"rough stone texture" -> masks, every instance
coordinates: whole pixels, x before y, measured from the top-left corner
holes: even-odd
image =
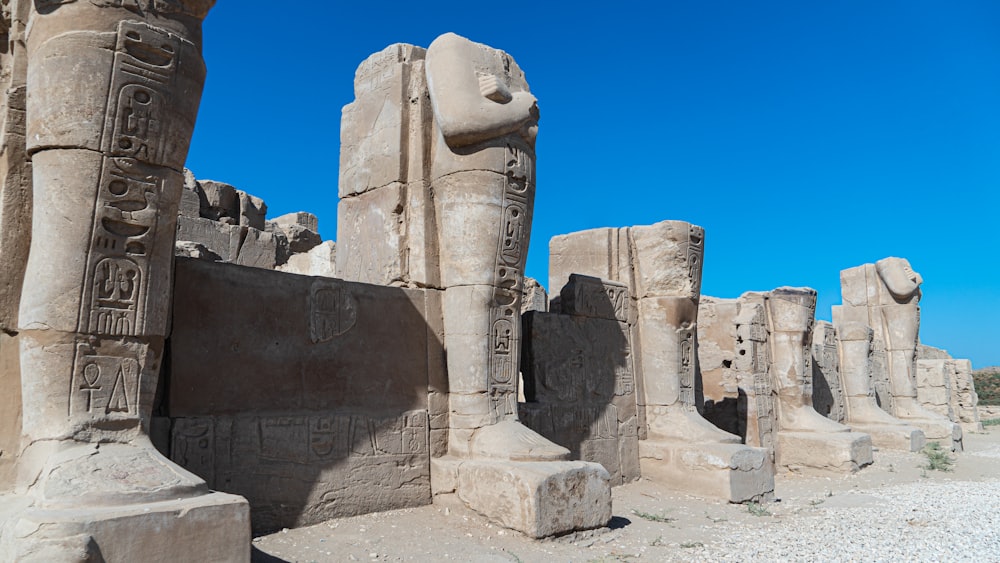
[[[472,509],[505,526],[519,531],[533,538],[540,538],[576,530],[584,530],[604,526],[611,518],[611,497],[608,472],[598,464],[583,462],[497,462],[463,461],[458,469],[458,496]]]
[[[337,277],[353,281],[410,287],[439,287],[438,258],[434,207],[430,195],[429,165],[432,127],[431,111],[424,70],[425,49],[411,45],[395,44],[371,56],[358,67],[355,77],[355,100],[343,109],[341,129],[340,179],[339,183]]]
[[[170,451],[172,458],[219,490],[243,495],[251,501],[254,529],[261,530],[314,523],[333,517],[430,503],[428,391],[430,369],[441,370],[439,330],[425,321],[436,318],[425,307],[428,292],[376,286],[177,258],[170,369],[165,409],[174,422]],[[372,354],[373,347],[392,349],[392,354]],[[237,306],[233,303],[255,303],[254,307]]]
[[[639,477],[638,432],[635,380],[629,340],[629,325],[614,318],[593,318],[588,316],[531,312],[523,318],[525,340],[522,366],[526,402],[520,404],[520,416],[526,425],[556,443],[570,448],[571,458],[600,463],[610,473],[612,486],[632,481]]]
[[[196,498],[170,499],[136,505],[53,509],[31,509],[19,512],[7,522],[0,541],[0,551],[14,560],[26,563],[45,563],[57,561],[97,561],[109,563],[123,563],[137,561],[160,563],[188,561],[246,562],[250,560],[251,545],[249,539],[249,509],[245,500],[237,496],[215,492]]]
[[[824,321],[817,321],[813,328],[811,352],[812,356],[813,406],[817,412],[837,422],[843,423],[846,416],[840,370],[839,353],[836,330],[831,323]]]
[[[0,395],[0,494],[14,488],[16,471],[15,462],[21,449],[21,388],[18,341],[16,336],[11,336],[4,332],[0,332],[0,390],[4,390]]]
[[[553,300],[553,308],[592,310],[630,324],[629,337],[637,381],[641,473],[657,476],[662,482],[699,494],[721,497],[736,503],[767,497],[773,490],[773,466],[766,451],[740,445],[741,437],[723,431],[705,420],[698,412],[697,327],[704,235],[702,228],[680,221],[666,221],[652,225],[617,229],[603,228],[554,237],[550,243],[550,288],[561,293],[559,300]],[[580,284],[572,282],[573,274],[614,281],[628,289],[619,296],[607,293],[598,301],[579,293]]]
[[[880,405],[895,417],[921,429],[928,440],[942,441],[958,452],[962,447],[962,428],[942,415],[926,409],[920,403],[917,395],[916,372],[916,355],[918,343],[920,286],[923,280],[905,259],[889,257],[872,264],[866,264],[841,271],[841,288],[843,304],[837,313],[841,323],[857,322],[869,326],[873,331],[872,359],[874,384]],[[888,377],[888,395],[892,400],[884,400],[878,382],[881,359],[875,357],[884,349],[884,369]]]
[[[548,312],[548,297],[545,288],[536,280],[529,277],[525,277],[522,293],[521,310],[522,314],[529,311]]]
[[[335,277],[335,266],[336,246],[334,241],[324,241],[304,253],[290,255],[287,263],[277,267],[277,269],[286,272],[312,276]]]
[[[941,360],[916,360],[916,379],[917,397],[923,407],[949,418],[954,421],[957,415],[953,407],[951,384],[954,377],[955,365],[953,360],[939,359]]]
[[[978,409],[978,396],[975,390],[972,366],[970,361],[966,359],[956,359],[951,383],[953,410],[956,414],[955,422],[960,423],[965,430],[975,432],[983,432],[984,428],[980,420]]]
[[[280,216],[267,222],[267,230],[277,229],[282,231],[288,239],[290,253],[305,253],[321,243],[322,239],[318,233],[318,220],[315,215],[305,212],[297,212]]]

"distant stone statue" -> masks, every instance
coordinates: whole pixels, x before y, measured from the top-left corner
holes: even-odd
[[[841,271],[841,281],[843,304],[836,314],[842,323],[856,322],[865,324],[873,330],[873,348],[884,348],[891,401],[883,401],[881,406],[903,422],[920,428],[928,440],[936,440],[948,443],[956,450],[962,449],[962,429],[944,416],[924,408],[918,400],[916,381],[916,351],[918,343],[920,286],[923,280],[913,269],[909,262],[903,258],[889,257],[872,264],[867,264]],[[845,358],[845,362],[861,362],[860,358],[852,360]],[[878,374],[873,374],[873,379],[877,379]]]
[[[13,13],[27,14],[27,62],[26,147],[33,173],[33,220],[18,321],[24,448],[19,457],[20,489],[33,506],[19,515],[21,531],[31,522],[40,531],[27,535],[11,531],[0,540],[16,558],[61,560],[65,553],[103,553],[105,558],[154,560],[169,552],[176,559],[248,559],[248,506],[240,497],[210,492],[203,481],[164,458],[153,448],[147,436],[167,328],[176,216],[186,158],[206,70],[200,53],[201,22],[214,0],[152,0],[54,1],[36,0],[28,11],[20,1]]]

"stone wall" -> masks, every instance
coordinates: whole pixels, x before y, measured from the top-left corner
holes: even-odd
[[[444,369],[439,327],[428,325],[427,319],[439,319],[433,292],[384,287],[183,258],[177,259],[169,363],[158,413],[172,422],[168,449],[171,459],[205,479],[213,489],[242,495],[251,502],[254,529],[263,530],[312,524],[330,518],[425,504],[431,501],[429,458],[428,378]]]

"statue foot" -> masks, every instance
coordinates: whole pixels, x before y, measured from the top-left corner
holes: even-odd
[[[470,452],[473,458],[481,458],[500,459],[514,461],[564,461],[569,459],[569,450],[552,442],[515,420],[505,420],[495,424],[478,429],[472,439]]]
[[[799,405],[793,406],[786,405],[779,406],[779,415],[778,426],[780,430],[798,432],[837,433],[850,431],[849,427],[832,420],[821,415],[810,406]]]
[[[42,462],[37,480],[32,488],[40,506],[46,508],[61,508],[126,505],[161,501],[195,496],[210,492],[203,480],[178,466],[163,456],[147,441],[137,444],[97,443],[83,443],[57,444],[55,451]]]
[[[893,425],[905,426],[906,422],[894,417],[879,407],[871,397],[864,396],[862,397],[847,397],[847,404],[848,422],[864,424]]]
[[[717,427],[702,417],[694,408],[681,405],[647,407],[649,440],[680,441],[690,443],[742,443],[740,438]]]

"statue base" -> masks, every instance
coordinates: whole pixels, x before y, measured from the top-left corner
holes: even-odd
[[[505,527],[516,530],[532,538],[540,538],[605,526],[611,518],[611,497],[610,474],[599,464],[580,461],[517,461],[464,459],[444,457],[432,460],[432,486],[438,502],[447,494],[454,493],[468,508]]]
[[[796,473],[806,474],[853,473],[873,463],[872,438],[867,434],[856,432],[808,432],[778,431],[775,451],[776,464],[780,470]]]
[[[694,444],[675,441],[639,440],[639,450],[641,474],[652,479],[663,486],[696,495],[722,499],[733,503],[769,501],[773,496],[774,486],[774,471],[765,449],[730,443],[712,443]]]
[[[900,424],[892,425],[886,425],[866,423],[856,423],[848,421],[846,423],[852,430],[867,434],[871,437],[872,445],[879,449],[915,452],[920,451],[926,443],[925,435],[920,429],[914,426]]]

